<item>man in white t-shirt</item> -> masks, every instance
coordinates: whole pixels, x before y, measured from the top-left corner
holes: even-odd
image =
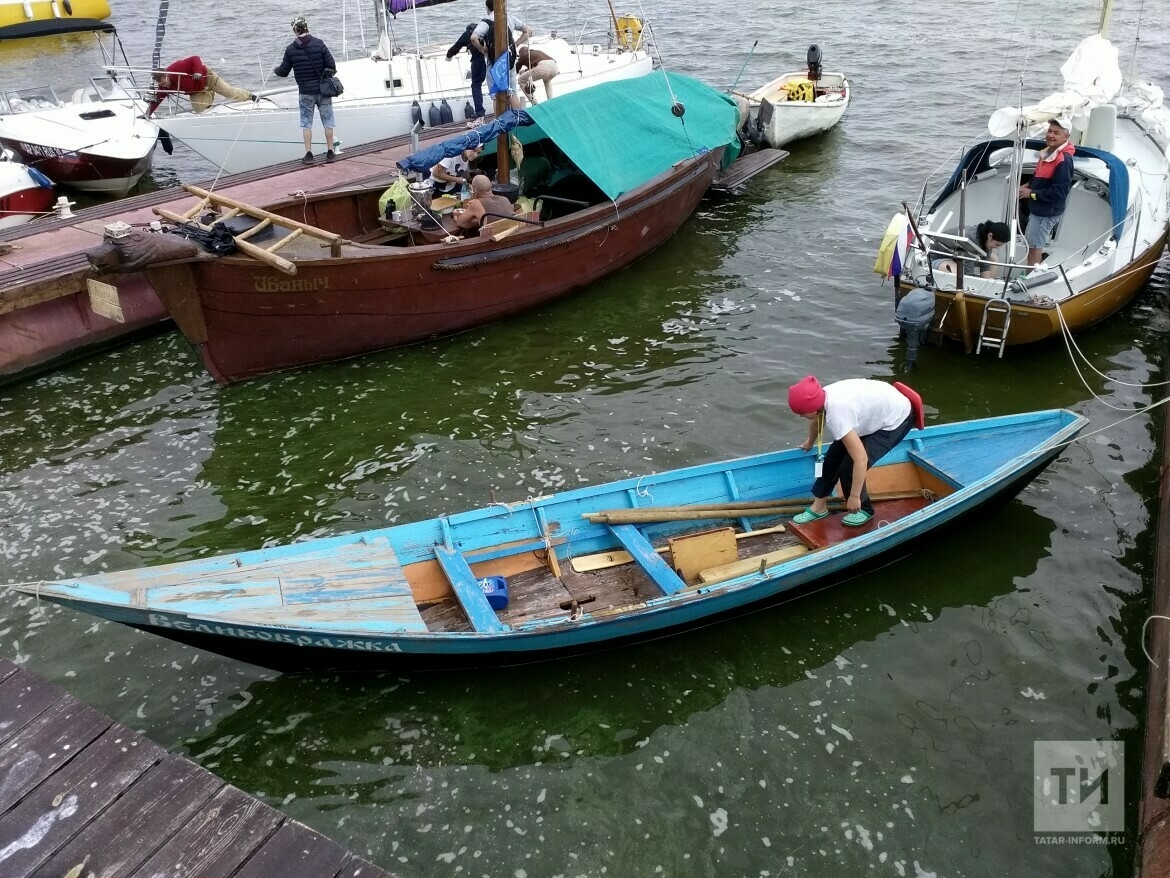
[[[482,153],[483,145],[462,150],[459,155],[445,158],[431,168],[431,174],[433,185],[433,194],[437,196],[448,194],[458,194],[463,184],[471,179],[470,164]]]
[[[811,491],[815,501],[793,519],[802,525],[828,516],[829,498],[838,480],[846,497],[847,512],[842,521],[848,526],[862,526],[872,518],[874,511],[865,483],[868,469],[903,439],[915,423],[915,414],[909,397],[885,382],[866,379],[847,379],[822,387],[811,374],[789,388],[788,401],[790,410],[810,420],[809,437],[801,447],[806,451],[818,446],[816,478]],[[820,448],[826,431],[831,439],[828,449],[820,457]]]

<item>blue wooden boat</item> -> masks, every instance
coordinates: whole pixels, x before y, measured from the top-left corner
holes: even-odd
[[[1068,410],[1050,410],[915,429],[869,473],[877,514],[861,528],[843,527],[840,513],[805,525],[792,521],[812,480],[813,454],[794,449],[706,464],[359,533],[149,568],[18,586],[28,594],[190,644],[276,669],[378,669],[406,664],[463,665],[531,661],[673,632],[849,576],[970,513],[1013,496],[1071,443],[1088,421]]]

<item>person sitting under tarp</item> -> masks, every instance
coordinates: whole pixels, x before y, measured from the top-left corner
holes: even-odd
[[[235,87],[225,81],[214,71],[206,67],[198,56],[191,56],[172,63],[163,71],[157,71],[152,74],[155,90],[149,102],[146,116],[150,117],[168,96],[182,94],[189,96],[192,111],[199,113],[211,108],[216,94],[233,101],[259,101],[258,96],[246,90]]]
[[[481,226],[501,218],[507,218],[514,215],[512,203],[504,196],[493,194],[491,181],[486,175],[480,174],[471,179],[471,196],[464,204],[464,209],[454,211],[455,225],[462,231],[465,237],[472,237],[478,234]]]

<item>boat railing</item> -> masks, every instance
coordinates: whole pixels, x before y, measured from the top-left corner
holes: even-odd
[[[604,51],[625,51],[648,50],[648,29],[643,29],[640,21],[636,32],[632,27],[627,27],[615,33],[615,22],[613,18],[598,15],[586,18],[573,36],[571,43],[583,49],[592,49],[595,54]]]
[[[1016,270],[1027,271],[1034,267],[1026,263],[1018,263],[1007,261],[1000,261],[992,259],[980,259],[969,255],[965,256],[957,255],[952,250],[942,249],[936,249],[928,243],[925,258],[932,262],[936,259],[947,259],[956,260],[961,259],[967,263],[983,262],[991,266],[995,269],[1006,269],[1009,273]],[[984,279],[987,280],[1002,280],[1002,277]],[[923,237],[930,237],[924,232]],[[916,251],[922,256],[922,251]]]
[[[9,90],[0,94],[0,113],[6,114],[11,113],[15,114],[62,107],[64,103],[58,98],[51,86],[47,85],[41,85]]]

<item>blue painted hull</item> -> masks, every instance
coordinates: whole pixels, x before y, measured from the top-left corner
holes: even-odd
[[[952,486],[950,494],[887,525],[750,574],[708,585],[671,583],[672,571],[653,573],[663,592],[620,608],[605,608],[573,618],[566,612],[506,625],[466,595],[461,596],[472,630],[430,631],[418,615],[408,587],[392,584],[388,558],[401,568],[441,561],[456,593],[464,560],[482,567],[496,558],[536,551],[553,532],[558,556],[563,559],[616,548],[615,529],[584,519],[581,515],[609,509],[751,501],[802,495],[811,479],[811,457],[795,449],[572,491],[508,507],[500,505],[417,523],[159,568],[27,586],[24,590],[77,609],[274,669],[370,670],[406,665],[455,666],[529,662],[662,636],[732,616],[749,608],[789,598],[857,574],[910,551],[914,543],[1015,494],[1060,454],[1084,427],[1084,418],[1058,410],[926,428],[912,433],[881,465],[912,463]],[[324,591],[317,580],[299,588],[290,570],[326,564],[345,572]],[[642,525],[634,540],[655,540],[712,525],[689,521]],[[363,567],[368,552],[378,552],[372,576]],[[338,567],[347,552],[356,559]]]

